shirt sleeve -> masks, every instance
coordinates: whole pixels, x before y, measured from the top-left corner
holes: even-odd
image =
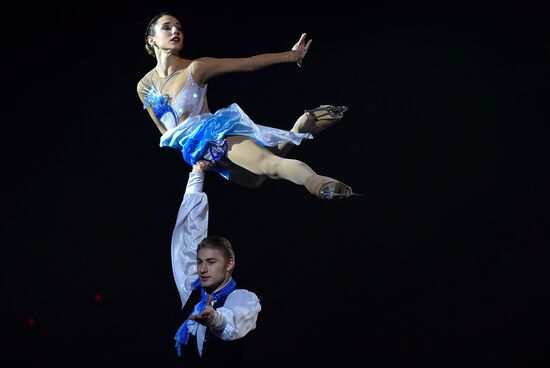
[[[235,340],[241,338],[255,328],[258,315],[261,309],[259,300],[256,294],[247,290],[242,289],[238,289],[229,294],[223,306],[215,310],[222,314],[224,321],[222,325],[219,329],[212,329],[213,334],[223,340]]]
[[[192,284],[198,277],[197,268],[196,253],[198,244],[207,236],[208,226],[208,199],[206,194],[202,190],[204,178],[204,173],[190,173],[188,183],[178,213],[172,236],[171,252],[172,268],[177,289],[178,289],[183,307],[187,301],[192,290]]]

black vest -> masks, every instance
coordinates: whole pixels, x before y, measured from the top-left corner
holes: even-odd
[[[188,344],[186,345],[181,344],[183,367],[187,368],[202,367],[221,367],[226,368],[239,366],[244,351],[243,338],[230,341],[225,341],[212,334],[211,329],[207,327],[202,352],[202,356],[199,356],[196,337],[190,334]],[[187,302],[182,309],[183,316],[186,318],[191,314],[196,304],[200,302],[201,298],[200,287],[197,287],[191,294]],[[216,309],[224,305],[227,295],[215,301],[212,308]]]

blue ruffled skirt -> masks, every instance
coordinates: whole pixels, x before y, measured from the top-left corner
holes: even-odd
[[[235,102],[226,108],[220,109],[214,113],[205,113],[188,118],[182,123],[167,131],[160,138],[160,147],[170,147],[181,151],[185,161],[191,165],[195,164],[199,159],[218,160],[225,154],[228,146],[224,138],[228,135],[237,135],[246,136],[254,140],[262,146],[271,147],[284,142],[290,142],[298,146],[303,139],[310,139],[314,137],[309,133],[296,133],[280,129],[255,124]],[[229,172],[216,166],[211,169],[224,177],[229,180]]]

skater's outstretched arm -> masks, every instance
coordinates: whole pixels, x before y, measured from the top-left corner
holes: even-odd
[[[267,53],[244,58],[219,58],[205,57],[197,59],[193,64],[193,75],[197,83],[202,84],[206,83],[211,78],[224,74],[234,72],[248,72],[257,70],[274,64],[291,62],[296,63],[300,66],[307,53],[312,41],[311,38],[306,44],[306,38],[307,34],[303,33],[298,41],[290,51],[275,53]]]

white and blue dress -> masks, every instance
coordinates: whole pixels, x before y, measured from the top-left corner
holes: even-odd
[[[163,86],[172,78],[183,70],[179,70],[168,76],[160,85],[155,85],[153,77],[143,79],[145,87],[140,93],[144,94],[144,109],[151,106],[157,118],[168,130],[160,137],[160,146],[173,148],[181,151],[185,161],[191,165],[195,164],[199,159],[204,159],[217,161],[223,157],[227,150],[226,136],[231,135],[239,135],[249,137],[262,146],[272,147],[284,142],[290,142],[298,146],[303,139],[313,139],[311,133],[297,133],[256,124],[249,117],[237,104],[233,103],[227,107],[217,110],[213,115],[208,109],[206,101],[207,84],[199,85],[193,78],[191,70],[189,70],[187,80],[179,92],[173,98],[162,93]],[[217,172],[229,180],[229,172],[215,165],[212,170]],[[188,116],[180,124],[179,119],[184,115]]]

